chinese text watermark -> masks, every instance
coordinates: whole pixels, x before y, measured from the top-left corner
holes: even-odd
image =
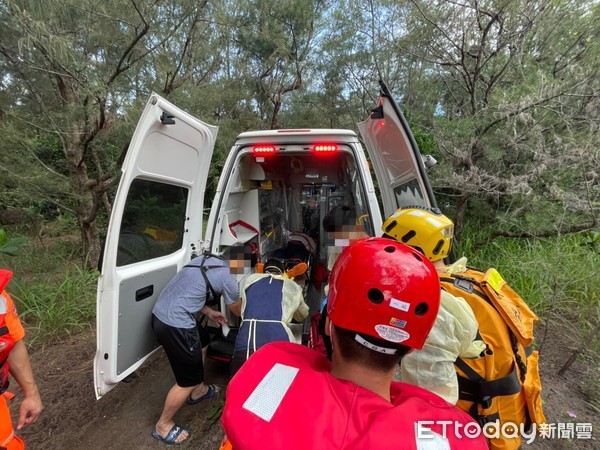
[[[536,437],[547,439],[592,439],[592,423],[544,423],[537,426],[533,424],[527,429],[524,424],[517,424],[510,422],[500,423],[499,421],[486,423],[482,427],[473,422],[466,424],[453,421],[418,421],[416,427],[417,439],[431,439],[440,434],[444,437],[452,436],[459,439],[464,438],[475,438],[482,434],[486,439],[511,438],[521,438],[528,444],[532,443]],[[442,431],[436,433],[433,428]]]

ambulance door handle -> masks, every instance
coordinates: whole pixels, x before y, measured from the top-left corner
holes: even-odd
[[[149,285],[149,286],[144,287],[137,290],[135,294],[135,301],[138,302],[143,300],[153,295],[154,290],[154,286],[153,285]]]

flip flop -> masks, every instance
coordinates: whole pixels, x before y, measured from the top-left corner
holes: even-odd
[[[157,440],[162,442],[167,445],[179,445],[185,442],[189,439],[191,435],[189,431],[185,430],[181,427],[175,424],[170,430],[165,437],[162,437],[157,431],[155,427],[151,434],[153,438]],[[180,434],[185,431],[187,431],[188,435],[186,438],[179,442],[176,442],[176,440]]]
[[[204,400],[206,400],[217,396],[220,390],[217,385],[210,384],[209,383],[207,392],[202,396],[195,399],[192,398],[192,394],[188,397],[186,401],[187,405],[194,405]]]

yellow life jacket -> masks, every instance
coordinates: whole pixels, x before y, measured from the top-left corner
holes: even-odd
[[[484,272],[471,268],[459,273],[440,273],[441,288],[458,297],[464,298],[471,307],[479,325],[478,339],[482,339],[488,348],[477,358],[467,359],[458,358],[455,363],[459,384],[459,399],[457,406],[467,412],[483,426],[491,422],[497,423],[501,430],[503,425],[509,423],[529,429],[532,423],[539,424],[547,422],[542,411],[541,386],[538,369],[538,352],[532,350],[534,324],[538,319],[525,302],[504,280],[495,268]],[[496,433],[499,437],[487,440],[490,448],[495,450],[520,448],[522,438],[519,430],[514,431],[507,425],[505,432]]]

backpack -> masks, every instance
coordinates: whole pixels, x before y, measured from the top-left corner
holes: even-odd
[[[469,267],[466,271],[458,273],[439,273],[442,289],[455,296],[464,298],[471,307],[479,325],[478,338],[484,341],[487,348],[478,358],[468,359],[458,358],[455,362],[459,385],[459,399],[457,406],[467,412],[483,427],[486,423],[495,422],[501,426],[509,421],[528,430],[532,424],[546,423],[542,408],[541,389],[538,367],[539,352],[532,350],[534,324],[538,319],[525,302],[503,279],[496,269],[491,268],[485,272]],[[510,428],[508,433],[499,432],[499,437],[489,440],[490,449],[517,449],[521,443],[521,431],[513,432]]]

